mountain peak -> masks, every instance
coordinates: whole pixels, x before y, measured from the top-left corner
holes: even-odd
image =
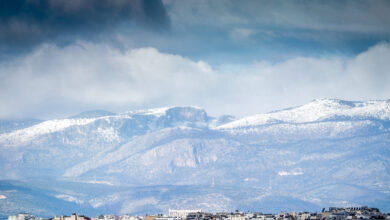
[[[316,99],[301,106],[285,109],[264,114],[259,114],[243,118],[221,126],[220,128],[225,129],[241,127],[247,127],[278,123],[305,123],[337,118],[364,119],[364,118],[369,119],[375,118],[381,120],[390,120],[390,104],[389,100],[367,101],[347,101],[336,99]]]
[[[331,104],[342,105],[346,105],[353,106],[353,104],[357,101],[348,101],[339,99],[329,98],[318,98],[320,99],[315,99],[310,102],[310,103],[325,104]]]

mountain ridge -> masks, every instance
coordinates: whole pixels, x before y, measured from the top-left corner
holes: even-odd
[[[360,101],[347,101],[335,99],[316,99],[309,103],[301,106],[281,110],[263,114],[258,114],[251,116],[245,117],[229,124],[220,126],[220,128],[229,128],[251,126],[266,124],[270,122],[272,123],[272,120],[277,121],[297,123],[311,122],[318,121],[324,118],[328,118],[331,116],[336,116],[365,117],[369,116],[373,118],[377,118],[383,120],[390,120],[390,100],[372,101],[368,101],[364,102]],[[369,109],[364,109],[365,107]]]
[[[231,116],[212,117],[199,107],[169,107],[146,110],[140,110],[108,115],[103,111],[84,113],[85,118],[74,118],[54,119],[0,134],[0,179],[4,181],[13,180],[21,181],[24,187],[40,186],[39,191],[50,197],[69,202],[71,206],[89,210],[86,214],[93,215],[102,210],[113,213],[127,213],[160,212],[170,208],[200,208],[211,211],[240,208],[254,210],[273,211],[266,201],[274,201],[275,209],[287,208],[293,200],[298,211],[310,207],[317,209],[321,207],[347,205],[373,205],[390,212],[390,160],[390,104],[390,100],[353,102],[331,99],[321,99],[293,108],[236,119]],[[10,199],[17,205],[17,198],[22,198],[21,194],[14,194],[0,187],[0,194],[7,198],[0,201],[0,206]],[[38,198],[34,197],[28,204],[35,211],[45,209],[49,213],[53,212],[53,206],[38,207],[34,206]],[[11,210],[23,210],[22,206]],[[142,188],[142,193],[136,192]]]
[[[295,107],[274,111],[267,113],[257,114],[240,118],[218,126],[218,128],[222,129],[236,126],[240,127],[245,126],[252,126],[282,122],[301,123],[317,121],[323,119],[317,115],[305,120],[284,120],[281,114],[282,113],[294,111],[313,106],[319,108],[314,104],[324,105],[330,107],[344,106],[349,106],[351,109],[359,107],[364,107],[371,104],[375,106],[382,107],[383,114],[379,116],[380,112],[377,112],[377,115],[369,115],[359,114],[358,110],[355,112],[351,111],[347,114],[339,114],[330,112],[322,116],[326,119],[330,119],[330,116],[338,117],[342,116],[347,117],[356,117],[358,116],[367,118],[367,116],[371,116],[372,119],[390,120],[390,99],[386,100],[355,101],[348,101],[337,99],[327,99],[316,99],[307,104]],[[64,121],[64,124],[71,124],[69,125],[64,125],[64,128],[72,125],[72,121],[76,126],[78,121],[86,121],[83,123],[89,123],[93,121],[92,119],[100,119],[106,117],[110,118],[113,117],[130,117],[140,115],[150,115],[161,116],[165,114],[168,110],[172,110],[180,108],[185,109],[190,109],[203,111],[208,116],[206,112],[202,108],[194,106],[175,106],[171,107],[164,107],[141,110],[129,111],[117,114],[103,110],[93,110],[77,114],[68,118],[60,119],[53,119],[45,120],[37,124],[39,124],[51,121],[58,122]],[[289,114],[295,119],[299,116],[301,116],[306,112],[298,111],[298,115]],[[361,111],[360,113],[366,113],[368,112]],[[255,122],[248,122],[252,119]],[[384,106],[378,106],[378,104],[382,104]],[[377,109],[367,109],[370,110],[379,110]],[[323,108],[318,110],[324,110]],[[332,109],[336,111],[338,109]],[[91,119],[89,121],[85,119]],[[10,133],[9,131],[4,133]],[[322,111],[318,111],[317,113]]]

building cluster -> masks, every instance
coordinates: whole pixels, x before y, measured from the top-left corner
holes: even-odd
[[[266,214],[259,212],[240,212],[237,210],[234,212],[226,212],[214,213],[202,212],[202,210],[169,210],[168,215],[159,214],[142,216],[120,215],[102,215],[90,218],[82,215],[73,214],[70,216],[58,216],[48,219],[37,217],[24,213],[14,216],[9,216],[7,220],[390,220],[390,213],[382,213],[376,208],[370,208],[366,206],[360,207],[340,208],[332,207],[327,210],[323,209],[321,213],[299,212],[292,212],[286,213],[282,212],[278,214]]]
[[[26,213],[21,213],[15,216],[8,216],[8,219],[6,220],[90,220],[92,219],[83,215],[79,215],[75,214],[75,213],[70,216],[58,216],[48,219],[40,217],[37,217],[33,215]]]
[[[10,216],[9,215],[8,220],[44,220],[43,218],[37,217],[34,216],[27,213],[21,213],[15,216]]]

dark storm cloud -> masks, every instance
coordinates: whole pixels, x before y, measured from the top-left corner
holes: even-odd
[[[51,0],[11,0],[11,1],[0,1],[0,49],[9,49],[22,48],[46,41],[51,41],[61,39],[70,40],[84,36],[93,37],[93,35],[116,30],[115,27],[128,28],[135,28],[144,27],[155,30],[163,30],[169,26],[169,20],[165,8],[161,1],[157,0]]]
[[[390,16],[388,12],[390,8],[390,2],[386,0],[369,1],[359,0],[331,0],[327,1],[305,0],[284,1],[282,0],[246,0],[242,1],[228,0],[201,1],[195,0],[189,0],[185,1],[177,0],[163,0],[169,9],[172,20],[185,28],[189,25],[221,27],[242,26],[250,28],[265,28],[284,29],[311,30],[352,32],[385,33],[389,34]]]
[[[309,0],[294,0],[290,1],[278,0],[244,0],[240,1],[232,0],[163,0],[169,14],[173,31],[189,42],[184,43],[181,39],[180,45],[176,47],[180,54],[204,59],[205,54],[218,62],[219,57],[224,56],[224,60],[229,59],[233,62],[244,62],[248,60],[264,59],[280,61],[294,56],[311,54],[315,56],[331,53],[339,53],[355,55],[382,41],[390,42],[390,1],[386,0],[367,1],[363,0],[331,0],[327,1]],[[169,45],[171,49],[175,46],[174,43]],[[189,50],[193,54],[188,54]]]

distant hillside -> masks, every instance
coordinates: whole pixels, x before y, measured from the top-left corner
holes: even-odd
[[[8,126],[7,122],[3,122],[0,134],[0,178],[4,181],[0,185],[0,195],[6,196],[0,202],[0,215],[6,215],[25,210],[37,214],[58,212],[57,206],[68,207],[64,212],[74,209],[84,210],[86,215],[97,215],[103,213],[146,213],[165,212],[170,208],[200,208],[206,211],[240,210],[255,210],[269,212],[284,210],[319,210],[323,207],[336,206],[354,206],[365,205],[378,207],[385,212],[390,212],[390,100],[357,102],[329,99],[319,99],[302,106],[236,119],[232,116],[211,117],[204,110],[196,107],[171,107],[128,112],[117,114],[99,110],[84,113],[68,118],[43,121],[20,121],[18,125]],[[39,192],[33,195],[29,192]]]

